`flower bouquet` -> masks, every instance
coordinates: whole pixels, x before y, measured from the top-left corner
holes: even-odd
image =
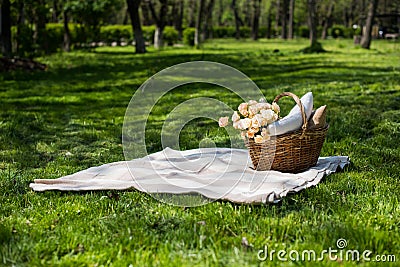
[[[238,107],[238,111],[234,111],[232,117],[233,127],[236,129],[241,131],[241,135],[244,140],[247,138],[252,139],[257,143],[261,143],[271,138],[267,129],[268,124],[278,120],[279,116],[280,108],[277,103],[273,102],[272,104],[267,103],[265,99],[260,99],[260,101],[251,100],[246,103],[241,103]],[[226,127],[229,122],[229,117],[221,117],[219,120],[219,127]]]

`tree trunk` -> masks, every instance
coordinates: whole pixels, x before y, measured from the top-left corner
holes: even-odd
[[[174,26],[175,28],[178,32],[178,36],[179,40],[182,40],[183,32],[183,28],[182,26],[183,22],[184,4],[184,0],[178,0],[178,4],[177,11],[178,12],[176,16],[173,17],[175,17],[174,22]]]
[[[154,23],[153,19],[152,19],[148,4],[145,2],[141,2],[141,12],[143,17],[142,21],[144,26],[146,26],[153,25]],[[129,11],[128,12],[129,14]]]
[[[157,25],[154,33],[154,48],[158,49],[162,47],[163,47],[163,29],[162,29],[158,26]]]
[[[258,39],[259,25],[259,21],[261,4],[261,0],[253,0],[253,6],[252,25],[252,32],[251,32],[253,41]]]
[[[64,26],[63,50],[67,52],[70,52],[71,36],[68,24],[69,20],[67,11],[65,9],[63,12],[63,28]]]
[[[8,0],[3,0],[1,6],[1,40],[2,52],[3,56],[7,57],[11,56],[12,52],[11,35],[11,27],[10,6],[10,1]]]
[[[378,3],[378,0],[370,0],[368,8],[368,14],[365,29],[365,34],[362,35],[361,43],[361,47],[367,49],[371,48],[370,47],[371,41],[371,36],[372,28]]]
[[[282,4],[281,25],[282,29],[281,30],[281,38],[283,39],[287,39],[287,24],[288,6],[288,0],[282,0]]]
[[[317,40],[317,25],[316,4],[316,0],[307,0],[308,17],[308,21],[310,34],[310,46],[303,49],[302,50],[303,53],[316,53],[325,52],[325,51],[322,46]]]
[[[295,0],[290,0],[289,7],[289,21],[288,37],[289,39],[293,39],[294,37],[294,18],[295,4]]]
[[[196,15],[197,0],[189,0],[189,11],[188,26],[193,28],[194,27],[196,26],[195,13]]]
[[[317,25],[316,6],[316,0],[307,0],[308,10],[308,19],[310,35],[309,34],[310,42],[310,46],[313,47],[317,44]]]
[[[244,16],[244,23],[247,27],[251,27],[252,22],[251,17],[251,6],[250,1],[252,0],[244,0],[244,6],[243,10]]]
[[[327,38],[327,34],[328,30],[331,26],[332,22],[332,16],[334,8],[334,4],[336,4],[332,1],[329,6],[328,10],[327,15],[323,23],[323,29],[321,39],[325,39],[324,40]]]
[[[168,8],[167,3],[168,5],[168,0],[159,0],[160,4],[159,14],[156,13],[152,0],[147,0],[150,11],[156,23],[156,28],[154,38],[154,46],[157,50],[163,46],[163,31],[165,27],[166,23],[166,17],[168,12]]]
[[[203,42],[205,39],[212,38],[212,14],[215,2],[215,0],[209,0],[208,4],[205,11],[205,15],[203,27],[202,35],[201,38]]]
[[[242,23],[241,22],[241,18],[240,20],[238,9],[236,4],[236,0],[232,0],[231,7],[234,13],[235,23],[235,37],[236,39],[240,39],[240,27]]]
[[[281,14],[281,3],[280,5],[281,0],[276,0],[276,4],[275,21],[275,31],[278,36],[279,33],[279,29]]]
[[[200,0],[200,4],[197,16],[196,23],[195,31],[194,44],[198,49],[201,41],[200,37],[202,26],[203,15],[205,3],[205,0]]]
[[[58,10],[59,12],[58,7],[57,0],[53,0],[52,15],[52,21],[53,23],[57,23],[58,21],[58,14],[59,16]]]
[[[135,40],[135,52],[138,53],[146,53],[146,49],[142,31],[140,19],[139,15],[139,11],[140,1],[142,0],[127,0],[128,11],[131,19],[131,23]]]
[[[358,9],[358,23],[360,30],[361,34],[364,35],[364,31],[363,26],[364,28],[364,22],[366,18],[365,11],[366,7],[365,4],[365,0],[361,0]],[[354,5],[355,8],[357,6],[355,2]]]

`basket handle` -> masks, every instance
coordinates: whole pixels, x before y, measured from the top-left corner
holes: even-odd
[[[308,122],[306,116],[305,112],[304,107],[301,102],[301,101],[298,97],[298,96],[290,92],[284,92],[276,96],[273,102],[276,102],[276,104],[279,100],[280,99],[285,96],[289,96],[293,98],[298,106],[299,106],[301,112],[303,123],[302,127],[303,133],[306,131]]]

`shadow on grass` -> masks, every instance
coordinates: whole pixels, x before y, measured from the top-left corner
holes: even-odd
[[[37,162],[49,162],[41,153],[26,153],[35,150],[38,142],[58,143],[60,139],[70,139],[70,148],[79,143],[94,149],[98,141],[114,136],[115,141],[120,142],[120,135],[115,133],[122,128],[122,121],[112,125],[104,123],[104,119],[111,119],[115,116],[122,117],[132,94],[147,78],[165,68],[176,64],[196,60],[207,60],[227,63],[252,77],[259,77],[265,87],[275,86],[278,82],[280,87],[296,84],[295,88],[308,88],[312,85],[318,85],[317,91],[328,94],[325,101],[332,110],[329,120],[332,126],[328,138],[328,142],[338,142],[350,136],[356,139],[366,140],[374,135],[371,131],[375,126],[374,115],[381,110],[399,109],[399,94],[397,90],[383,90],[382,88],[366,91],[361,87],[378,82],[376,78],[385,77],[380,86],[385,86],[389,83],[399,83],[399,77],[392,67],[379,67],[361,66],[355,61],[335,62],[326,57],[302,56],[296,53],[290,56],[262,51],[261,57],[256,57],[260,52],[234,52],[224,48],[228,53],[220,54],[203,51],[195,54],[181,49],[179,54],[154,52],[143,55],[134,55],[127,51],[110,52],[106,51],[86,53],[87,58],[80,56],[70,58],[71,62],[70,66],[60,63],[46,72],[38,72],[32,73],[18,72],[3,74],[3,80],[11,84],[0,89],[7,96],[2,99],[3,108],[0,119],[7,122],[0,127],[2,138],[7,144],[2,147],[18,146],[20,153],[33,158],[24,162],[32,162],[31,167],[43,166]],[[187,88],[174,90],[179,99],[183,99],[190,94]],[[78,120],[72,135],[66,130],[72,120]],[[385,100],[379,102],[379,107],[372,106],[378,96]],[[116,109],[116,114],[105,114],[108,109]],[[222,100],[229,99],[229,94],[221,95]],[[154,140],[152,150],[160,147]],[[91,122],[85,125],[85,118]],[[68,149],[68,145],[58,147]],[[338,116],[335,112],[347,115]],[[343,111],[342,107],[351,107]],[[194,92],[199,87],[194,86]],[[160,115],[161,109],[155,116]],[[353,89],[348,91],[350,85]]]

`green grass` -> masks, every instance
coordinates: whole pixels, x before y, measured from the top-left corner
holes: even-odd
[[[38,60],[49,64],[48,72],[17,72],[0,74],[0,266],[56,266],[192,266],[316,266],[377,266],[375,262],[334,261],[327,257],[321,262],[281,262],[277,260],[261,262],[257,259],[257,252],[266,245],[271,249],[299,250],[312,249],[319,252],[330,247],[336,249],[336,239],[345,238],[349,249],[372,250],[372,257],[378,254],[394,254],[400,262],[400,208],[399,203],[400,181],[400,43],[374,40],[370,52],[356,47],[348,40],[330,40],[322,43],[328,53],[305,55],[297,52],[308,44],[306,40],[288,41],[271,40],[249,41],[218,40],[206,44],[199,50],[184,48],[168,48],[143,55],[134,55],[131,48],[99,48],[94,51],[52,55]],[[242,71],[255,81],[269,100],[282,91],[291,91],[300,95],[312,89],[316,106],[328,104],[330,129],[321,155],[349,155],[353,163],[345,171],[331,175],[317,186],[287,197],[277,205],[241,205],[219,201],[196,208],[181,208],[160,203],[148,195],[134,191],[115,192],[109,191],[74,193],[51,192],[37,193],[31,191],[27,185],[36,178],[55,178],[94,166],[123,159],[121,133],[125,110],[133,93],[146,79],[166,67],[191,60],[207,60],[225,63]],[[161,150],[159,134],[165,114],[177,103],[197,96],[212,96],[235,108],[241,101],[225,89],[203,84],[179,87],[160,100],[149,121],[151,130],[146,133],[149,152]],[[181,135],[180,141],[182,149],[197,148],[200,140],[208,136],[219,146],[229,145],[226,133],[209,120],[195,120],[187,125]],[[293,103],[285,100],[281,108],[287,110]],[[244,236],[252,246],[241,245]]]

